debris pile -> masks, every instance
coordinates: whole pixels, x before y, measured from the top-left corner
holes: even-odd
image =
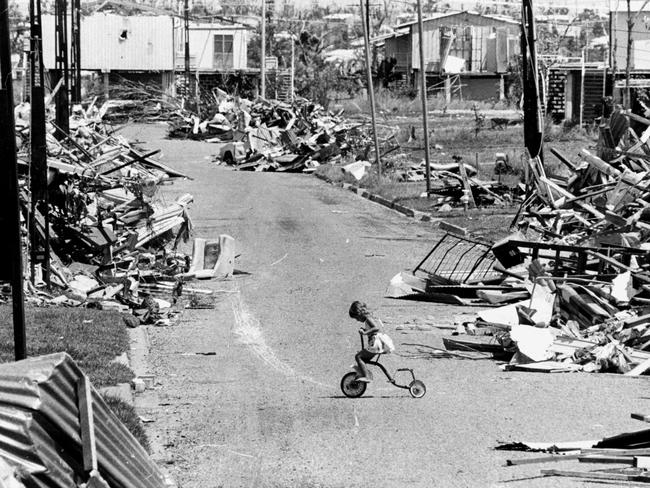
[[[366,157],[372,142],[365,122],[359,123],[350,122],[328,112],[321,106],[304,99],[298,99],[291,104],[274,100],[258,99],[254,102],[236,97],[232,97],[217,89],[215,93],[215,103],[207,110],[208,114],[202,118],[189,114],[170,121],[169,137],[187,138],[217,142],[230,142],[220,150],[217,160],[241,170],[270,171],[313,171],[319,164],[337,162],[344,155],[361,148]]]
[[[180,195],[174,202],[167,202],[159,191],[161,185],[186,176],[152,158],[160,151],[143,151],[128,142],[121,136],[109,133],[101,121],[106,106],[94,111],[92,103],[86,111],[76,105],[70,120],[70,134],[58,140],[52,135],[55,129],[50,121],[47,139],[48,168],[47,189],[49,202],[47,208],[42,202],[36,205],[36,213],[30,216],[29,154],[29,105],[21,105],[17,111],[17,132],[21,149],[19,156],[21,199],[27,226],[34,225],[40,242],[31,254],[32,281],[27,282],[28,300],[39,304],[82,305],[128,312],[133,309],[142,322],[163,325],[169,324],[173,318],[171,306],[184,292],[193,296],[207,293],[203,290],[184,286],[184,282],[193,278],[225,277],[232,274],[234,257],[232,238],[223,235],[222,247],[213,246],[206,270],[197,268],[198,250],[193,257],[177,251],[180,243],[189,239],[192,226],[188,210],[194,198],[189,194]],[[44,257],[46,234],[50,237],[49,267]],[[46,293],[43,286],[48,278],[53,287]],[[49,233],[45,227],[44,212],[49,214]],[[154,291],[159,297],[163,292],[168,301],[153,297]]]
[[[101,105],[99,116],[106,123],[121,123],[127,121],[142,121],[146,122],[165,121],[178,117],[183,111],[183,103],[177,98],[169,95],[154,84],[148,84],[136,82],[121,78],[119,82],[110,84],[110,99]]]
[[[216,162],[230,165],[239,170],[294,172],[313,172],[319,165],[330,164],[360,181],[371,166],[371,152],[375,151],[370,122],[363,118],[353,119],[330,113],[321,106],[304,99],[297,99],[291,103],[259,98],[253,101],[231,96],[220,90],[213,90],[211,99],[204,103],[202,116],[186,112],[177,112],[176,117],[169,120],[169,137],[224,143],[215,157]],[[459,207],[471,208],[496,205],[507,206],[519,198],[521,192],[497,181],[485,181],[478,178],[477,168],[462,161],[461,156],[453,155],[450,162],[430,162],[432,188],[428,202],[433,209],[444,210]],[[425,180],[426,165],[424,161],[413,163],[412,151],[422,149],[402,144],[398,139],[401,128],[383,125],[378,128],[381,157],[386,173],[394,173],[396,181],[415,182]],[[500,154],[500,172],[510,170],[506,155]],[[415,128],[411,127],[408,143],[415,140]],[[435,150],[442,150],[441,146],[435,144]]]
[[[541,456],[513,459],[506,460],[506,466],[517,466],[535,464],[547,464],[570,461],[577,461],[583,464],[607,465],[606,469],[602,466],[597,470],[542,469],[540,473],[544,476],[566,477],[602,483],[610,483],[622,486],[630,482],[650,484],[650,428],[638,431],[623,433],[597,440],[550,442],[519,442],[498,445],[497,450],[506,450],[547,453]],[[650,415],[632,413],[631,418],[646,422],[650,421]],[[612,464],[622,466],[611,468]]]
[[[473,208],[491,206],[510,206],[515,201],[521,201],[522,192],[517,188],[512,188],[498,181],[487,181],[479,178],[477,168],[472,165],[463,163],[462,157],[453,154],[452,158],[453,162],[430,162],[431,189],[428,202],[431,208],[440,211],[448,211],[455,207]],[[426,180],[426,164],[424,160],[419,163],[411,163],[400,171],[402,181],[414,182]]]
[[[503,368],[512,370],[614,372],[635,376],[650,371],[650,181],[649,149],[645,142],[650,136],[650,120],[640,119],[647,125],[639,137],[630,125],[629,118],[639,122],[639,117],[617,111],[602,128],[598,155],[583,149],[579,161],[573,162],[558,152],[553,153],[571,171],[567,178],[547,176],[540,158],[530,159],[531,191],[513,222],[516,233],[492,245],[453,235],[446,235],[411,273],[402,273],[394,278],[389,289],[389,296],[440,300],[461,304],[484,302],[494,307],[479,311],[477,321],[459,326],[458,336],[448,342],[481,351],[496,347],[513,356]],[[491,341],[474,341],[472,335],[491,336]]]

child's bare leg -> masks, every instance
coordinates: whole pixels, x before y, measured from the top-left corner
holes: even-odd
[[[356,354],[355,359],[364,377],[368,378],[369,376],[367,367],[363,359],[364,354],[365,356],[364,351],[360,351]]]

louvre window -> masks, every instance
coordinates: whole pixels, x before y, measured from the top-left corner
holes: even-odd
[[[216,69],[233,69],[233,35],[214,34],[214,55],[213,59],[214,63],[213,67]]]

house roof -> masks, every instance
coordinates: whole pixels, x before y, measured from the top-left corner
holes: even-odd
[[[91,0],[83,4],[88,7],[94,7],[92,14],[98,13],[103,10],[109,8],[120,8],[130,10],[134,12],[131,16],[137,16],[136,12],[148,13],[152,15],[184,18],[182,15],[170,9],[159,8],[150,6],[145,4],[140,4],[133,0]],[[209,16],[210,21],[218,21],[222,23],[241,28],[249,28],[231,19],[220,16]],[[190,15],[190,19],[194,22],[205,22],[206,18],[200,18],[194,15]]]
[[[448,17],[463,12],[446,12],[444,13],[435,13],[428,17],[423,18],[423,22],[425,22],[445,17]],[[419,22],[415,20],[396,25],[394,29],[398,29],[411,26]]]
[[[409,29],[404,28],[400,29],[396,28],[393,31],[385,34],[373,37],[369,39],[370,44],[380,45],[387,39],[398,37],[409,34]],[[354,48],[363,47],[364,45],[364,37],[359,37],[349,41],[349,45]]]
[[[393,32],[378,36],[374,37],[370,39],[370,43],[379,43],[391,38],[404,36],[409,34],[409,30],[405,28],[396,28]]]
[[[200,22],[191,22],[189,25],[190,30],[250,30],[254,30],[252,27],[241,24],[236,23],[206,22]]]
[[[485,15],[474,12],[468,11],[454,11],[456,12],[437,13],[433,15],[423,19],[424,23],[431,21],[460,15],[467,14],[474,16],[486,18],[498,22],[505,23],[514,25],[518,25],[521,23],[512,19],[498,16],[490,15]],[[396,26],[395,29],[413,26],[419,22],[415,20],[413,21],[407,22]]]

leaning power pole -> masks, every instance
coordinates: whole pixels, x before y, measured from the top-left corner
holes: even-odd
[[[359,0],[360,4],[364,38],[366,67],[367,83],[367,88],[370,102],[371,116],[373,131],[373,135],[375,150],[375,161],[377,165],[378,173],[380,179],[382,174],[379,145],[377,133],[375,109],[375,100],[371,68],[370,48],[368,26],[365,21],[364,8],[364,0]]]
[[[184,62],[185,84],[185,103],[187,104],[189,99],[191,98],[191,85],[190,62],[189,28],[189,0],[184,0]]]
[[[81,103],[81,15],[80,0],[71,0],[71,33],[72,35],[71,50],[72,57],[71,62],[71,69],[72,73],[71,80],[71,96],[72,102],[77,104]]]
[[[31,95],[30,136],[30,187],[31,199],[29,227],[31,258],[30,265],[32,281],[35,281],[35,264],[41,264],[46,284],[50,288],[50,253],[49,230],[49,213],[47,180],[46,119],[44,99],[44,79],[42,57],[42,39],[41,6],[40,0],[30,0],[30,52],[29,56],[30,66]],[[39,211],[43,218],[43,239],[39,236],[37,215]]]
[[[9,12],[8,0],[0,0],[0,227],[6,233],[0,241],[0,250],[5,258],[0,261],[0,280],[11,282],[13,308],[14,350],[16,361],[26,358],[26,341],[23,293],[23,272],[20,212],[18,188],[16,146],[10,39]]]
[[[424,136],[426,173],[426,184],[427,198],[429,198],[431,187],[430,149],[428,115],[427,87],[426,74],[426,64],[424,58],[424,29],[423,25],[421,0],[417,0],[418,18],[419,51],[420,61],[420,80],[421,88],[422,110]]]
[[[261,98],[266,98],[266,0],[262,0],[261,32],[261,62],[260,79],[260,94]]]
[[[523,109],[524,115],[524,142],[531,158],[539,157],[543,163],[543,119],[541,111],[541,99],[536,47],[536,27],[532,0],[523,0],[522,9],[521,36],[522,70],[522,80],[524,105]]]
[[[56,135],[57,139],[62,139],[69,134],[69,93],[68,50],[67,7],[67,0],[55,0],[55,74],[56,82],[63,80],[59,90],[56,95],[56,124],[57,128]]]
[[[630,0],[627,0],[627,38],[626,57],[625,88],[624,107],[631,110],[631,94],[630,79],[632,63],[633,31],[637,19],[650,0],[645,0],[639,9],[632,16],[631,8],[631,4]]]

